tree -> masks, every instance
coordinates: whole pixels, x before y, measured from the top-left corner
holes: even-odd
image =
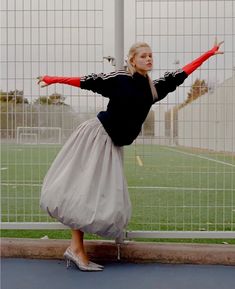
[[[53,93],[53,94],[49,96],[49,98],[52,103],[52,104],[59,105],[65,105],[64,101],[65,99],[65,97],[60,94],[56,93]]]
[[[24,97],[24,95],[23,90],[16,90],[18,89],[7,92],[2,91],[4,90],[0,90],[0,102],[1,104],[0,109],[1,113],[0,126],[0,131],[1,137],[14,137],[16,133],[16,127],[19,126],[23,126],[28,121],[29,123],[31,119],[33,114],[31,112],[27,118],[24,117],[24,114],[26,114],[29,107],[28,99]]]
[[[46,96],[41,96],[35,100],[34,103],[34,104],[47,105],[51,105],[52,103],[50,99]]]
[[[7,102],[7,92],[5,92],[1,90],[0,91],[0,102]]]
[[[192,102],[203,95],[208,92],[208,85],[205,81],[205,80],[196,79],[194,83],[192,85],[189,92],[188,91],[188,96],[187,98],[183,103],[178,106],[178,109],[180,109],[187,105],[188,104]]]
[[[24,93],[23,90],[17,90],[17,89],[12,91],[6,92],[0,90],[0,102],[5,102],[17,104],[27,103],[27,104],[29,103],[27,98],[24,97]]]
[[[51,94],[51,95],[47,97],[48,96],[40,96],[40,97],[36,99],[34,103],[36,104],[47,105],[66,105],[64,101],[65,99],[65,97],[58,93],[55,93]]]

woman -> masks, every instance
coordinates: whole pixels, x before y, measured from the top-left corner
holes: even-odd
[[[127,62],[127,70],[114,72],[107,74],[93,74],[82,77],[56,77],[46,76],[38,77],[38,84],[44,87],[54,83],[66,84],[93,91],[109,98],[107,109],[98,113],[97,118],[84,122],[74,131],[54,161],[45,178],[43,184],[40,204],[43,209],[58,220],[72,229],[72,235],[71,244],[64,254],[68,266],[72,260],[80,270],[89,271],[103,271],[103,266],[90,262],[85,250],[83,242],[84,232],[94,233],[102,236],[115,238],[119,236],[127,225],[131,215],[131,206],[125,178],[123,172],[123,163],[122,154],[123,146],[131,144],[141,131],[141,127],[151,107],[154,103],[163,99],[168,93],[173,91],[196,69],[211,56],[224,53],[219,50],[222,43],[215,42],[214,47],[191,63],[172,73],[166,73],[163,78],[152,81],[148,75],[153,65],[152,51],[149,45],[145,43],[136,43],[130,49]]]

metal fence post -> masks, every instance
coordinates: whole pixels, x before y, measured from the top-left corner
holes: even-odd
[[[115,0],[115,62],[116,70],[123,69],[124,65],[124,0]],[[121,237],[116,238],[116,242],[118,251],[118,257],[116,258],[120,259],[120,245],[123,241],[123,235],[119,236]]]
[[[116,70],[123,69],[124,63],[124,0],[115,0],[115,54],[116,66]]]

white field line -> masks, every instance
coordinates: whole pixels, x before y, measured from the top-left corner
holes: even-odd
[[[176,190],[193,191],[205,191],[203,190],[210,191],[233,191],[234,189],[217,188],[193,188],[187,187],[189,188],[183,187],[167,187],[151,186],[147,187],[143,186],[130,186],[127,188],[132,189],[147,189],[152,190],[156,189],[165,190]]]
[[[141,159],[139,155],[137,155],[136,158],[139,166],[142,167],[143,165],[142,159]]]
[[[152,190],[156,189],[163,190],[176,190],[193,191],[215,191],[213,190],[220,191],[232,191],[235,189],[217,188],[202,188],[178,187],[170,187],[152,186],[128,186],[129,189],[143,189]],[[2,183],[2,185],[7,186],[28,186],[39,187],[42,185],[40,184],[31,184],[13,183]]]
[[[183,152],[179,150],[170,148],[164,148],[167,150],[180,153],[182,154],[191,156],[207,160],[215,162],[220,164],[227,165],[233,167],[235,167],[235,165],[233,165],[233,164],[221,161],[210,158],[195,154],[186,152]]]
[[[6,186],[28,186],[37,187],[41,186],[41,184],[37,184],[27,183],[23,184],[25,183],[1,183],[1,185]]]

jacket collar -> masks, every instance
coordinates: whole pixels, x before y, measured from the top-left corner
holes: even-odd
[[[143,75],[138,72],[136,72],[133,74],[133,78],[142,81],[140,80],[145,81],[147,80],[148,82],[148,77]]]

